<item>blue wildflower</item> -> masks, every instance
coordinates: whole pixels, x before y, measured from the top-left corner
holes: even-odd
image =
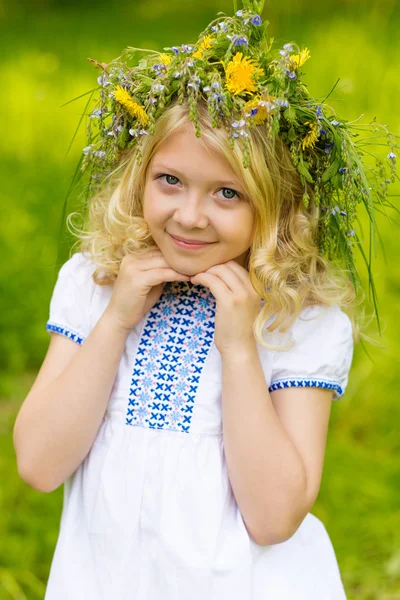
[[[329,154],[331,150],[334,145],[333,141],[325,144],[325,153]]]
[[[174,45],[171,49],[175,54],[179,54],[179,48],[175,46]]]
[[[220,83],[216,81],[217,82],[213,82],[211,85],[212,88],[218,88],[220,87]]]
[[[91,149],[91,145],[84,147],[83,149],[83,153],[86,157],[89,153],[90,154]]]
[[[251,110],[251,116],[253,116],[257,114],[258,112],[258,108],[256,107],[252,109]]]
[[[352,237],[356,235],[356,233],[355,229],[351,229],[353,230],[349,231],[347,235]]]
[[[102,86],[105,87],[112,84],[110,82],[106,73],[103,73],[102,75],[97,78],[97,82]]]
[[[219,28],[216,26],[212,26],[211,29],[213,32],[217,33],[219,32]]]
[[[258,26],[262,24],[262,20],[260,16],[256,14],[256,15],[253,16],[250,22],[251,22],[251,24]]]
[[[236,13],[236,16],[241,17],[243,16],[243,12],[242,10],[238,10]]]
[[[242,37],[236,37],[234,43],[235,46],[243,45],[247,46],[248,45],[248,41],[246,37],[244,36],[240,36]]]
[[[336,120],[332,120],[334,121],[331,121],[331,125],[335,126],[339,126],[340,124],[341,123]]]
[[[280,98],[276,99],[275,100],[275,104],[282,107],[288,107],[289,105],[289,104],[288,100],[284,99],[278,99]]]
[[[322,113],[322,107],[320,106],[317,107],[317,111],[316,113],[318,118],[322,117],[323,116]]]
[[[218,103],[221,102],[221,101],[223,97],[222,95],[215,92],[216,93],[211,94],[211,98],[217,100]]]
[[[342,210],[341,212],[340,210],[340,215],[343,216],[347,216],[347,213],[346,212]]]
[[[91,115],[90,114],[90,118],[98,118],[102,116],[103,114],[107,113],[107,111],[100,108],[101,109],[94,109]]]
[[[296,79],[297,77],[296,73],[294,72],[292,72],[288,70],[286,70],[286,73],[290,79]]]
[[[94,156],[101,158],[104,158],[106,156],[106,152],[104,151],[96,151],[95,153],[94,151]]]
[[[321,129],[320,133],[322,134],[320,135],[326,135],[326,133],[327,133],[325,129]]]
[[[390,160],[394,160],[396,158],[396,154],[394,152],[390,152],[387,156],[387,158],[392,159]]]
[[[345,173],[347,169],[343,167],[339,168],[339,173]]]

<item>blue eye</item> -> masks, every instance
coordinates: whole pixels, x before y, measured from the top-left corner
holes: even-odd
[[[227,197],[224,196],[223,199],[228,201],[232,200],[236,197],[235,196],[239,199],[240,198],[240,194],[233,189],[229,188],[222,188],[218,191],[227,190],[235,195]],[[165,177],[167,178],[171,178],[177,181],[173,182],[168,182],[168,185],[176,185],[176,184],[179,180],[178,178],[172,175],[168,174],[162,174],[157,177],[157,179],[161,179]]]
[[[239,197],[238,193],[234,190],[230,188],[221,188],[221,190],[219,191],[225,190],[229,190],[227,191],[231,192],[239,198]],[[230,200],[234,199],[235,196],[232,196],[228,197],[224,197],[225,200]]]
[[[167,175],[161,175],[160,178],[163,177],[172,178],[178,181],[180,180],[176,177],[171,175],[165,174]]]

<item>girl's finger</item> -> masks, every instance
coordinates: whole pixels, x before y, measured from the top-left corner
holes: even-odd
[[[241,279],[235,270],[229,268],[227,264],[217,265],[209,269],[207,272],[208,273],[214,274],[223,281],[228,288],[233,294],[238,295],[242,294],[244,290],[244,285]]]
[[[248,272],[240,265],[239,265],[236,261],[232,260],[225,263],[226,267],[230,268],[233,272],[234,271],[246,287],[246,289],[249,289],[250,291],[254,291],[254,289],[251,283]]]
[[[221,296],[226,294],[231,293],[231,290],[224,280],[217,275],[218,274],[213,274],[208,271],[207,273],[202,273],[195,276],[190,279],[194,284],[199,283],[209,288],[216,299],[221,299]]]

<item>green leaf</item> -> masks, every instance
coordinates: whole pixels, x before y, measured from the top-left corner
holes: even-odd
[[[313,183],[313,179],[311,175],[306,166],[307,163],[306,163],[300,158],[299,162],[297,166],[298,170],[308,182]]]
[[[336,174],[339,168],[340,162],[337,158],[323,173],[321,178],[322,182],[326,182]]]
[[[295,141],[297,137],[296,132],[294,128],[295,127],[291,127],[288,132],[288,139],[292,142],[294,142]]]
[[[293,124],[297,124],[298,120],[297,122],[296,112],[293,106],[291,104],[283,113],[284,118],[290,123]]]

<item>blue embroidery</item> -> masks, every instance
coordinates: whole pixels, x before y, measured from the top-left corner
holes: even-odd
[[[72,340],[80,345],[84,342],[86,338],[79,333],[69,328],[66,328],[53,322],[48,321],[46,325],[46,330],[56,332]]]
[[[216,301],[209,288],[202,286],[190,286],[189,282],[167,282],[159,300],[148,314],[138,346],[131,380],[126,419],[126,425],[145,427],[160,430],[168,430],[189,433],[196,394],[204,364],[211,348],[214,337]]]
[[[314,387],[328,389],[336,391],[338,393],[338,397],[342,396],[344,392],[342,388],[338,382],[329,380],[319,379],[314,380],[308,379],[293,379],[295,380],[281,378],[272,381],[269,387],[269,391],[271,392],[275,390],[293,387]]]

